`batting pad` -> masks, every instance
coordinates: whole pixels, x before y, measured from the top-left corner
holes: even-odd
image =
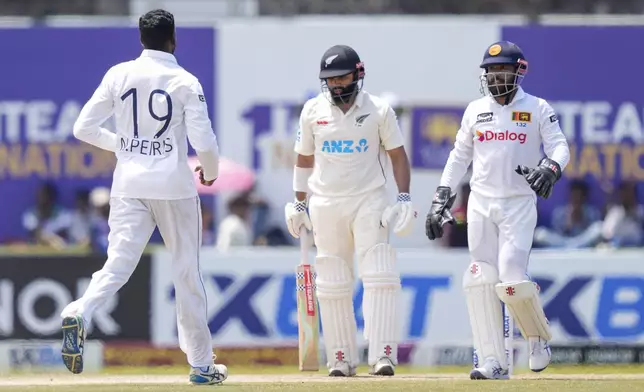
[[[394,249],[388,244],[381,243],[376,245],[368,250],[363,258],[361,271],[364,290],[363,302],[364,334],[369,343],[368,364],[373,366],[380,357],[389,357],[395,366],[398,362],[397,353],[398,323],[399,319],[397,303],[401,287],[400,276],[396,269],[396,254]]]
[[[317,256],[315,265],[317,273],[316,283],[319,308],[327,357],[327,365],[329,369],[334,368],[336,361],[347,361],[351,367],[357,366],[359,361],[356,344],[357,329],[353,306],[353,278],[346,261],[336,257]]]
[[[463,284],[472,330],[474,347],[482,364],[486,358],[492,357],[499,361],[504,369],[507,369],[506,356],[504,343],[502,306],[495,292],[495,286],[499,281],[497,268],[485,262],[472,262],[464,275]]]
[[[496,284],[496,292],[499,298],[507,305],[523,336],[526,340],[530,337],[540,337],[548,342],[552,337],[549,325],[539,299],[537,286],[533,281],[526,281],[503,283]]]

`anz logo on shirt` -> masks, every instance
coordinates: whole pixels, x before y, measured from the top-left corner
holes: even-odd
[[[369,147],[366,139],[360,139],[357,143],[353,140],[327,140],[323,142],[322,148],[322,152],[331,153],[345,154],[358,153],[362,153],[367,151]]]

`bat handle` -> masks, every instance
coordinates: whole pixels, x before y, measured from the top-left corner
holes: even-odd
[[[299,235],[300,235],[300,243],[301,259],[301,263],[304,264],[308,259],[308,254],[310,246],[309,238],[309,234],[308,230],[304,227],[301,227]]]

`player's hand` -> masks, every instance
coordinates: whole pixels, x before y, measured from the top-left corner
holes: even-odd
[[[443,236],[443,225],[447,223],[454,224],[455,220],[450,211],[456,198],[456,193],[451,194],[451,190],[449,187],[439,186],[436,191],[430,210],[426,218],[426,234],[429,240],[434,240]]]
[[[530,185],[531,189],[535,191],[537,195],[545,199],[546,199],[551,195],[554,185],[561,178],[561,169],[558,163],[548,158],[543,158],[536,169],[530,169],[525,166],[518,166],[515,170],[518,174],[522,175]]]
[[[400,236],[406,236],[412,231],[414,219],[416,218],[417,214],[413,209],[409,193],[400,193],[397,198],[397,203],[392,206],[390,206],[385,209],[381,218],[381,225],[386,228],[393,223],[393,229],[394,233]]]
[[[201,184],[206,186],[210,186],[215,182],[216,178],[212,180],[205,180],[202,165],[201,167],[200,165],[196,167],[194,171],[197,172],[199,172],[199,179]]]
[[[295,238],[299,238],[300,230],[304,227],[309,230],[312,230],[312,224],[308,214],[306,201],[302,201],[294,200],[296,201],[287,203],[285,207],[285,218],[287,227],[290,234]]]

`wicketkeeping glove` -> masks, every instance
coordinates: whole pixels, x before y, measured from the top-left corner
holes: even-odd
[[[519,165],[514,171],[523,176],[529,184],[532,190],[539,196],[546,199],[551,195],[554,185],[561,177],[561,168],[557,162],[548,158],[543,158],[537,167],[533,169],[528,168],[525,166]]]
[[[443,225],[447,223],[454,224],[455,220],[450,211],[456,198],[456,193],[452,195],[450,187],[439,186],[436,191],[430,210],[426,218],[426,235],[431,240],[438,238],[442,238],[443,234]]]

